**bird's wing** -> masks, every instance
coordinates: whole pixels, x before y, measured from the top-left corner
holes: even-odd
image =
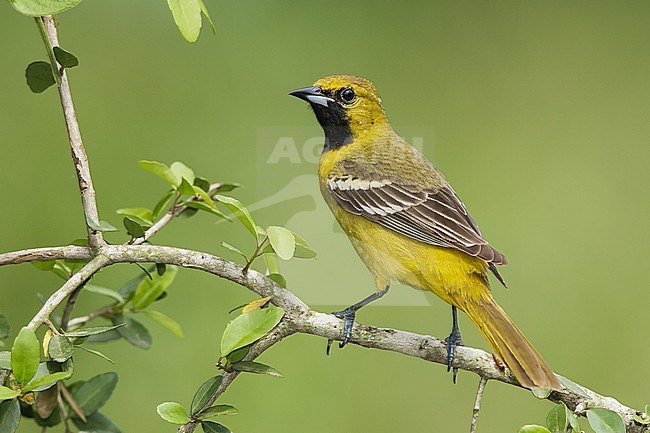
[[[505,256],[489,245],[461,201],[450,186],[446,185],[436,189],[423,189],[386,180],[380,181],[369,181],[351,177],[328,178],[328,188],[338,204],[346,211],[363,217],[405,236],[431,245],[456,249],[480,258],[491,264],[491,270],[494,264],[507,264]]]

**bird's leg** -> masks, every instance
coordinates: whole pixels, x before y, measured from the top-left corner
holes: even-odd
[[[456,347],[463,344],[458,324],[457,307],[452,306],[452,330],[449,336],[445,340],[447,347],[447,359],[448,373],[452,368],[452,364],[454,359]],[[453,367],[453,382],[456,383],[456,379],[458,368]]]
[[[387,293],[389,286],[386,286],[385,289],[373,293],[367,297],[351,306],[341,311],[332,312],[333,315],[344,320],[344,329],[342,342],[338,344],[341,349],[349,342],[356,313],[359,309],[380,298]],[[327,346],[327,354],[329,355],[331,346],[334,340],[330,339],[329,338]]]

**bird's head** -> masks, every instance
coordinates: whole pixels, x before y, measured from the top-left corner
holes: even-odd
[[[290,92],[291,95],[309,102],[320,124],[323,128],[326,137],[325,150],[337,148],[348,144],[354,139],[365,133],[387,127],[388,123],[378,92],[370,81],[359,77],[342,75],[335,75],[322,78],[315,82],[313,86],[301,88]]]

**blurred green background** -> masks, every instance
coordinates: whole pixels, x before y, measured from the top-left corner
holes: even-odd
[[[292,262],[284,267],[290,288],[318,309],[328,311],[361,299],[373,290],[370,277],[320,201],[315,182],[314,141],[321,133],[310,110],[286,93],[331,73],[357,74],[371,79],[380,90],[389,116],[399,133],[416,140],[450,180],[493,245],[506,253],[512,265],[502,270],[511,290],[494,285],[495,297],[558,373],[639,409],[649,402],[648,241],[650,134],[650,2],[534,2],[206,1],[218,29],[215,37],[206,26],[196,45],[183,40],[164,1],[87,1],[60,16],[60,45],[79,56],[82,65],[69,73],[77,111],[90,160],[102,218],[119,225],[116,208],[154,205],[166,186],[137,166],[137,160],[182,161],[207,178],[245,184],[234,195],[257,210],[253,214],[261,224],[283,224],[303,235],[320,254],[318,260]],[[325,340],[299,334],[272,348],[259,359],[284,372],[285,379],[243,374],[221,399],[240,408],[241,414],[223,421],[235,432],[322,432],[467,431],[478,377],[461,372],[456,386],[443,367],[398,355],[351,346],[325,357]],[[0,215],[0,251],[65,244],[84,235],[83,218],[56,90],[34,96],[25,84],[23,71],[29,62],[46,58],[35,24],[3,2],[0,8],[0,39],[2,43],[0,94],[0,171],[4,208]],[[196,388],[214,373],[219,341],[231,308],[255,298],[249,291],[230,283],[190,270],[183,271],[159,308],[181,322],[188,337],[181,341],[153,323],[154,346],[146,352],[120,342],[101,348],[116,365],[78,353],[76,377],[86,378],[100,371],[115,370],[121,375],[116,393],[104,411],[126,431],[174,431],[154,413],[157,404],[171,399],[188,405]],[[359,313],[359,322],[445,337],[450,329],[449,306],[396,285],[385,299]],[[552,405],[511,386],[489,383],[479,423],[479,432],[514,432],[523,424],[542,423]],[[16,332],[39,308],[36,292],[49,294],[61,284],[54,276],[25,265],[0,269],[0,311],[9,317]],[[194,248],[237,259],[218,246],[222,240],[250,249],[248,236],[238,224],[217,224],[207,214],[173,223],[154,239],[158,243]],[[139,272],[134,265],[120,265],[102,271],[92,282],[115,288]],[[467,345],[488,347],[470,322],[462,316],[461,327]],[[103,299],[89,293],[76,307],[79,314],[99,305]],[[22,423],[19,433],[40,431],[31,423]],[[124,242],[125,235],[108,235],[111,242]],[[270,158],[276,149],[288,152],[280,159]]]

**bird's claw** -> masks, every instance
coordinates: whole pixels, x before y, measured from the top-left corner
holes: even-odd
[[[447,371],[452,370],[453,378],[453,383],[456,383],[456,379],[458,371],[458,367],[452,367],[455,356],[456,346],[463,346],[463,343],[459,329],[453,329],[450,335],[444,340],[446,344],[447,348]]]
[[[339,343],[339,347],[342,348],[348,343],[351,337],[352,329],[356,314],[355,310],[351,308],[347,308],[344,310],[330,313],[335,316],[343,320],[344,320],[344,324],[343,335],[342,341]],[[327,345],[327,354],[329,355],[331,346],[334,340],[329,339]]]

